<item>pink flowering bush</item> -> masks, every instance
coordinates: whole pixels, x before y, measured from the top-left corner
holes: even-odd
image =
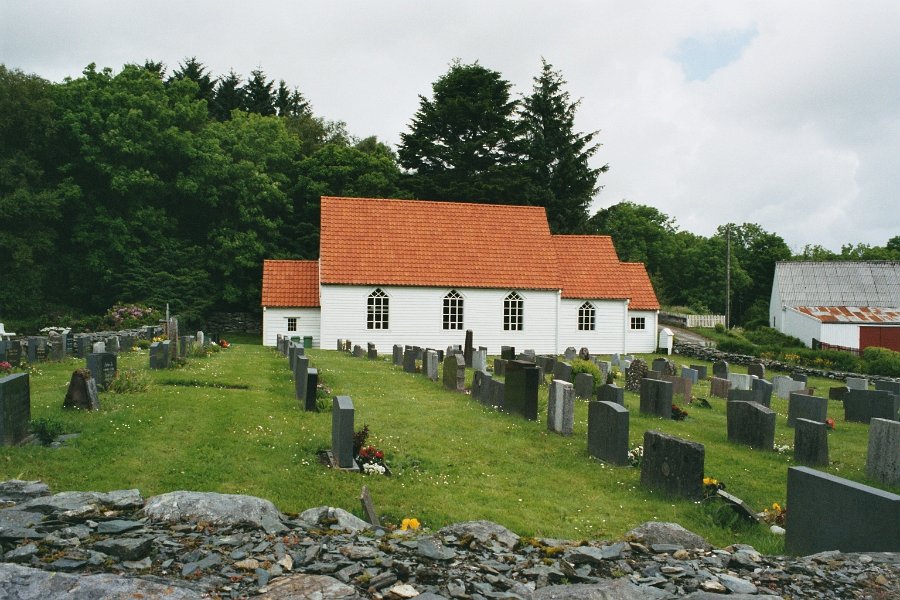
[[[104,318],[107,324],[117,329],[125,329],[156,324],[160,317],[159,311],[145,305],[137,304],[117,304],[108,310]]]

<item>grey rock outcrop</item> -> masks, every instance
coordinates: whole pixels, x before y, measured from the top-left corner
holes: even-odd
[[[152,520],[166,522],[205,522],[217,525],[247,525],[263,529],[269,533],[276,533],[285,530],[283,515],[269,500],[248,496],[207,492],[176,491],[149,498],[144,508],[144,513]]]
[[[164,598],[168,600],[187,600],[198,599],[203,596],[196,591],[170,583],[160,583],[113,574],[77,575],[46,571],[14,564],[0,564],[0,596],[5,600],[20,600],[65,598],[73,600],[119,599],[148,598]]]

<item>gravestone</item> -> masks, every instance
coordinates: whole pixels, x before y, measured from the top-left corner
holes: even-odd
[[[805,389],[804,383],[796,381],[790,377],[782,376],[775,376],[772,381],[774,394],[780,398],[786,400],[789,398],[791,392],[798,392]]]
[[[625,388],[627,391],[638,392],[641,388],[641,381],[647,376],[647,366],[645,361],[641,359],[637,359],[632,361],[625,371]]]
[[[629,411],[619,403],[606,401],[593,401],[588,404],[588,455],[616,465],[628,465],[629,435]]]
[[[693,364],[689,367],[696,371],[698,376],[698,380],[707,380],[707,365],[697,365]]]
[[[86,365],[96,383],[99,390],[103,391],[107,390],[115,377],[117,372],[117,358],[115,354],[108,352],[96,353],[89,354],[86,358]]]
[[[660,379],[672,383],[673,387],[673,395],[681,395],[687,402],[692,398],[693,385],[690,379],[673,375],[662,375]]]
[[[410,346],[406,346],[404,350],[403,359],[403,368],[405,372],[410,373],[416,373],[416,352],[414,348]]]
[[[487,382],[489,384],[488,404],[497,409],[501,410],[505,408],[505,383],[492,379]]]
[[[845,381],[847,388],[852,389],[856,389],[867,390],[869,386],[869,382],[867,378],[846,377]]]
[[[424,360],[423,362],[425,375],[432,381],[438,381],[438,361],[437,352],[434,350],[426,350]]]
[[[55,361],[62,361],[65,355],[64,343],[61,335],[55,332],[50,334],[49,339],[49,359]]]
[[[579,373],[575,375],[574,390],[575,397],[576,396],[583,399],[590,399],[593,397],[594,377],[591,373]]]
[[[880,418],[892,420],[897,420],[900,409],[900,397],[884,390],[864,390],[850,389],[844,401],[845,420],[857,422],[867,423],[873,418]]]
[[[524,361],[508,361],[506,368],[504,403],[504,409],[509,412],[519,414],[529,420],[537,420],[538,414],[539,369],[535,364]]]
[[[683,366],[681,370],[681,376],[682,378],[690,380],[692,384],[696,384],[699,379],[698,371],[695,369]]]
[[[755,397],[755,396],[752,390],[729,389],[728,394],[728,402],[753,402]]]
[[[668,376],[674,376],[676,373],[676,368],[674,362],[664,358],[656,358],[652,364],[652,370],[657,371],[663,375]]]
[[[4,362],[7,361],[7,348],[9,343],[7,340],[0,338],[0,362]]]
[[[498,376],[505,377],[506,370],[506,366],[508,361],[504,359],[494,359],[494,368],[493,370],[494,376]]]
[[[354,345],[352,353],[353,357],[357,358],[361,358],[365,356],[366,352],[358,345]]]
[[[506,360],[515,360],[516,357],[515,348],[511,346],[501,346],[501,359]]]
[[[761,363],[750,363],[748,366],[748,375],[756,377],[760,379],[765,379],[765,366]]]
[[[575,347],[570,346],[565,349],[564,356],[565,360],[569,361],[573,360],[577,357],[577,353]]]
[[[332,407],[332,453],[335,463],[341,468],[355,468],[355,463],[353,453],[354,421],[354,408],[352,400],[349,396],[334,396]]]
[[[876,391],[886,391],[894,394],[900,397],[900,381],[876,380],[874,381]]]
[[[64,332],[62,335],[63,340],[64,354],[71,357],[74,353],[74,336],[69,332]],[[127,347],[129,351],[133,345],[133,343]]]
[[[187,356],[188,349],[190,345],[191,338],[188,336],[181,336],[179,339],[179,357],[184,358]],[[111,353],[115,351],[110,348]]]
[[[748,390],[752,389],[752,377],[746,374],[730,373],[727,378],[731,383],[731,389],[735,389]]]
[[[574,376],[573,373],[573,368],[571,364],[561,361],[556,361],[553,372],[553,376],[554,380],[560,380],[572,383]]]
[[[483,347],[479,347],[478,349],[473,351],[472,360],[472,368],[476,371],[486,371],[487,367],[487,348]]]
[[[799,371],[793,371],[791,374],[791,378],[796,381],[801,382],[805,387],[808,382],[808,375]]]
[[[99,341],[93,343],[91,347],[91,353],[106,353],[106,345],[105,341]]]
[[[641,380],[640,389],[640,412],[646,414],[652,414],[671,420],[672,414],[673,384],[669,382],[645,378]]]
[[[624,389],[612,384],[603,384],[598,390],[597,397],[599,402],[612,402],[620,405],[624,407]]]
[[[303,402],[304,410],[310,412],[318,412],[318,372],[317,368],[307,368],[306,385],[306,389]]]
[[[465,364],[467,368],[473,368],[473,354],[474,350],[473,341],[473,330],[466,330],[465,337],[464,354],[464,358]]]
[[[536,352],[532,349],[525,349],[518,357],[519,360],[523,360],[529,362],[536,363]]]
[[[100,410],[99,396],[96,382],[88,369],[77,369],[72,374],[64,400],[63,408],[71,408],[85,410]]]
[[[395,366],[399,366],[403,364],[403,346],[399,345],[394,345],[392,352],[392,364]]]
[[[28,373],[18,373],[0,378],[0,444],[7,446],[16,445],[28,435],[31,417],[30,394],[30,377]]]
[[[198,330],[196,333],[195,338],[198,344],[202,347],[208,346],[208,342],[203,331]]]
[[[870,420],[866,468],[866,472],[868,477],[886,485],[893,486],[900,485],[900,422],[881,418],[874,418]]]
[[[724,398],[728,398],[731,387],[731,383],[728,379],[724,379],[716,377],[709,378],[710,384],[710,395],[715,397]]]
[[[753,401],[770,408],[773,388],[773,384],[765,379],[753,379],[752,383]]]
[[[178,340],[179,334],[179,325],[177,317],[169,317],[167,324],[167,334],[166,336],[169,340],[174,342]],[[170,354],[170,358],[172,359],[176,358],[177,349],[175,344],[171,344],[169,348]]]
[[[22,345],[20,340],[9,340],[6,353],[6,361],[10,363],[12,366],[17,367],[21,365],[22,359]]]
[[[846,386],[840,386],[836,387],[829,387],[829,400],[835,400],[843,402],[848,394],[849,388]]]
[[[729,371],[729,366],[727,362],[723,360],[713,362],[712,369],[713,377],[724,379],[728,379]]]
[[[452,354],[445,357],[443,364],[443,384],[446,389],[462,392],[465,391],[465,370],[466,368],[464,356],[460,354]]]
[[[578,357],[583,360],[588,361],[591,359],[591,355],[587,347],[581,347],[579,350]]]
[[[306,395],[308,388],[307,380],[310,361],[309,357],[302,355],[297,355],[295,358],[293,371],[295,390],[295,397],[300,405],[305,407]]]
[[[842,553],[863,552],[900,552],[900,496],[889,492],[854,482],[806,467],[790,467],[788,471],[786,504],[789,508],[786,524],[785,552],[792,555],[804,556],[839,549]]]
[[[28,362],[41,362],[47,360],[48,356],[48,337],[38,336],[36,337],[28,337]]]
[[[829,464],[827,428],[825,423],[803,418],[797,418],[794,423],[795,430],[794,441],[794,458],[796,462],[802,465],[816,466]]]
[[[115,335],[111,336],[107,339],[107,351],[116,354],[120,353],[121,347],[119,336]]]
[[[378,360],[378,355],[377,350],[375,344],[370,342],[371,343],[367,343],[367,358],[370,360]]]
[[[336,347],[337,351],[343,351],[344,349],[344,340],[342,339],[337,339]]]
[[[473,373],[472,387],[471,394],[473,399],[483,404],[487,404],[489,399],[489,390],[491,375],[484,371],[475,370]]]
[[[595,358],[595,363],[598,367],[601,373],[602,377],[602,382],[606,383],[610,373],[612,372],[612,364],[608,361],[596,360]]]
[[[305,354],[305,351],[302,346],[292,342],[289,343],[287,357],[288,355],[288,365],[290,370],[293,371],[295,367],[296,358]]]
[[[727,432],[729,441],[747,445],[757,449],[769,451],[774,450],[775,422],[776,413],[770,409],[754,402],[728,401],[727,406]]]
[[[169,360],[168,341],[164,341],[162,342],[155,342],[151,343],[149,351],[149,365],[150,369],[164,369],[169,367]]]
[[[827,417],[827,410],[828,402],[826,399],[793,391],[790,395],[788,403],[788,414],[787,423],[788,427],[794,427],[797,419],[801,418],[823,423]]]
[[[644,449],[641,467],[640,483],[644,488],[660,491],[667,495],[698,499],[703,497],[703,488],[705,449],[702,444],[685,440],[656,431],[645,431],[644,436]]]
[[[650,370],[647,371],[646,378],[653,379],[662,380],[666,380],[661,372],[650,369]]]
[[[572,435],[574,428],[574,407],[575,391],[571,383],[563,381],[553,381],[549,389],[548,412],[547,424],[548,430],[565,435]]]
[[[443,364],[443,361],[445,357],[445,351],[440,349],[436,349],[439,364]]]

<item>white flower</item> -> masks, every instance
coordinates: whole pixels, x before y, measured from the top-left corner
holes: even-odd
[[[370,463],[365,463],[363,466],[363,470],[365,474],[371,474],[375,473],[383,475],[386,471],[384,466],[378,464]]]

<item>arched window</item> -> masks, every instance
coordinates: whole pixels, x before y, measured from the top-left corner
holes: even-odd
[[[595,308],[590,302],[586,302],[580,306],[578,312],[578,331],[591,331],[595,330]]]
[[[368,296],[367,303],[367,329],[388,329],[389,298],[385,292],[378,287]]]
[[[443,330],[463,330],[463,297],[455,290],[451,290],[443,299]]]
[[[513,331],[518,331],[523,329],[523,299],[517,292],[513,291],[506,296],[504,300],[503,325],[504,330]]]

